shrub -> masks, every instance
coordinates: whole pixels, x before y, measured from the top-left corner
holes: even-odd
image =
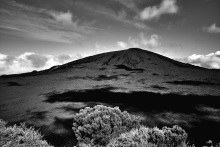
[[[156,127],[155,127],[151,129],[149,129],[148,133],[149,139],[148,137],[148,141],[154,144],[155,144],[159,145],[164,144],[165,136],[163,130],[160,129]]]
[[[145,127],[142,126],[138,129],[139,128],[133,129],[129,132],[124,133],[122,134],[118,137],[110,141],[110,143],[106,146],[109,147],[155,147],[157,146],[148,142],[149,135],[148,134],[149,129]]]
[[[36,131],[32,128],[28,128],[23,124],[22,124],[19,126],[13,125],[15,126],[6,126],[7,124],[6,122],[0,119],[0,146],[5,147],[37,147],[35,146],[42,147],[52,147],[46,141],[42,140],[42,135],[37,131]]]
[[[220,143],[218,143],[213,147],[220,147]]]
[[[187,147],[186,143],[187,135],[183,129],[181,127],[177,126],[173,126],[172,128],[164,127],[163,129],[153,128],[147,128],[143,126],[142,127],[134,129],[133,129],[129,132],[121,134],[120,136],[110,141],[110,143],[106,146],[109,147]]]
[[[183,145],[186,141],[188,136],[186,132],[179,126],[176,125],[171,128],[165,127],[162,128],[162,129],[164,133],[165,137],[165,144],[171,146],[179,146]]]
[[[117,107],[112,108],[101,105],[98,105],[92,108],[88,107],[87,107],[83,109],[79,110],[81,111],[75,115],[73,119],[73,131],[74,131],[78,141],[82,143],[82,142],[86,144],[90,144],[93,146],[106,146],[109,142],[112,139],[119,136],[121,133],[129,131],[133,128],[139,126],[140,124],[141,118],[133,115],[131,115],[125,111],[121,112],[119,108]]]

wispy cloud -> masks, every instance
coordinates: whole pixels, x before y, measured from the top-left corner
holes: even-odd
[[[138,10],[137,6],[136,5],[137,0],[113,0],[111,1],[115,1],[121,4],[125,7],[133,11],[137,12]]]
[[[154,34],[150,36],[146,36],[142,31],[141,33],[139,33],[137,37],[130,37],[128,38],[128,42],[125,42],[121,41],[117,42],[118,47],[119,47],[123,49],[131,47],[139,47],[151,50],[152,49],[158,48],[161,44],[159,40],[160,40],[160,37],[158,35]]]
[[[145,20],[149,20],[153,19],[158,18],[163,15],[166,14],[174,14],[178,12],[178,7],[176,3],[176,0],[163,0],[161,4],[158,6],[147,7],[143,10],[141,11],[139,15],[140,19]]]
[[[39,54],[32,52],[26,52],[18,56],[11,56],[3,54],[0,53],[0,75],[5,74],[14,74],[26,72],[30,72],[34,70],[42,70],[47,69],[53,66],[62,64],[78,59],[82,57],[78,55],[78,54],[74,56],[68,55],[64,55],[66,54],[56,56],[43,54]]]
[[[82,40],[90,33],[94,32],[95,28],[90,27],[90,23],[85,22],[81,22],[79,19],[74,17],[70,11],[65,12],[61,12],[52,10],[40,9],[20,4],[12,0],[4,2],[4,6],[0,6],[1,9],[0,14],[0,30],[2,34],[8,35],[30,39],[56,42],[67,43],[72,43],[76,41]]]
[[[200,66],[205,68],[220,69],[220,51],[216,51],[218,52],[208,54],[206,55],[200,55],[194,54],[179,61],[181,61],[187,63],[194,64],[192,65]]]
[[[217,25],[215,23],[210,26],[208,27],[203,27],[203,31],[210,33],[212,33],[219,34],[220,32],[220,27],[217,27]]]
[[[150,27],[146,24],[141,21],[134,19],[134,17],[127,13],[129,12],[123,9],[118,11],[115,11],[110,8],[103,7],[97,6],[91,6],[87,5],[86,8],[86,10],[91,12],[97,14],[104,16],[105,18],[109,18],[115,21],[123,23],[124,25],[131,26],[138,29],[150,29]],[[121,3],[125,3],[118,0],[113,0]]]
[[[132,18],[129,18],[129,17],[126,11],[122,10],[117,13],[119,14],[114,15],[116,14],[111,15],[114,17],[112,17],[113,19],[123,23],[134,27],[140,29],[149,29],[151,28],[144,23],[136,20]]]
[[[112,15],[111,19],[112,18],[118,21],[122,22],[126,24],[132,25],[137,28],[142,29],[150,29],[149,25],[148,25],[142,21],[144,20],[148,20],[157,19],[163,15],[168,14],[174,14],[178,12],[179,8],[177,4],[176,5],[176,0],[163,0],[161,4],[158,6],[147,7],[143,9],[141,9],[140,10],[139,5],[143,3],[143,0],[142,2],[133,0],[111,0],[123,5],[126,9],[124,9],[122,8],[119,12],[118,10],[118,15]],[[108,16],[110,16],[109,14],[108,12]]]

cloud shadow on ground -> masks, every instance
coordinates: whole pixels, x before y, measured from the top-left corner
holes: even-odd
[[[167,126],[171,126],[177,124],[181,126],[186,130],[189,135],[189,139],[193,143],[198,145],[202,145],[208,139],[215,141],[219,141],[218,139],[219,134],[220,126],[219,122],[208,118],[207,116],[216,116],[215,112],[219,112],[219,103],[217,103],[217,97],[212,97],[212,101],[210,101],[210,98],[206,96],[197,96],[193,95],[183,96],[176,94],[160,94],[148,92],[133,92],[129,93],[117,92],[112,92],[119,88],[107,86],[109,87],[97,87],[94,89],[87,89],[75,91],[76,90],[61,92],[54,91],[50,93],[46,93],[44,102],[61,106],[54,109],[63,109],[62,113],[65,115],[70,113],[74,114],[78,112],[82,108],[88,106],[92,107],[98,104],[101,104],[109,106],[119,106],[122,111],[126,110],[130,113],[135,114],[140,114],[146,118],[143,123],[151,127],[156,126],[160,127]],[[71,146],[75,145],[76,141],[75,135],[72,130],[73,118],[66,118],[61,115],[57,115],[52,117],[53,120],[50,125],[46,125],[38,126],[41,130],[47,140],[52,144],[58,146]],[[29,118],[39,119],[40,120],[44,119],[47,112],[39,112],[29,113],[34,116]],[[60,104],[67,103],[65,106]],[[216,133],[217,135],[210,135]],[[42,121],[46,121],[46,119]]]
[[[165,82],[167,83],[177,85],[184,85],[199,86],[214,86],[212,85],[220,86],[220,84],[206,81],[201,81],[189,80],[186,80],[182,81],[175,81]]]

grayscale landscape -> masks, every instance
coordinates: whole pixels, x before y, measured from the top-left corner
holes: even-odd
[[[74,144],[73,132],[71,131],[73,115],[82,108],[99,104],[110,106],[120,106],[120,108],[129,112],[143,116],[147,125],[151,127],[177,124],[192,132],[192,139],[196,142],[202,143],[202,139],[206,140],[210,139],[218,141],[218,137],[220,127],[219,106],[218,100],[220,95],[220,71],[207,69],[178,62],[160,55],[142,49],[134,48],[125,50],[100,54],[88,57],[42,71],[5,76],[1,76],[1,91],[0,95],[1,101],[1,117],[11,122],[23,122],[41,129],[51,141],[63,145]],[[199,135],[200,129],[207,132],[201,136]],[[49,138],[54,135],[53,139]]]
[[[0,146],[12,146],[33,147],[37,146],[72,147],[188,147],[220,147],[220,55],[219,46],[220,24],[219,13],[220,3],[216,0],[151,0],[147,1],[141,0],[110,0],[106,1],[96,0],[92,1],[86,0],[65,0],[61,2],[57,0],[28,0],[0,0],[0,139]],[[39,135],[33,130],[38,130]],[[23,134],[25,139],[21,139]]]

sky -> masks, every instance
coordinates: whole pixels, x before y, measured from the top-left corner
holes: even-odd
[[[208,68],[220,69],[220,0],[61,0],[0,0],[0,75],[5,74],[11,74],[46,69],[52,66],[62,64],[88,56],[111,51],[121,50],[134,47],[142,48],[168,57],[183,62]]]

